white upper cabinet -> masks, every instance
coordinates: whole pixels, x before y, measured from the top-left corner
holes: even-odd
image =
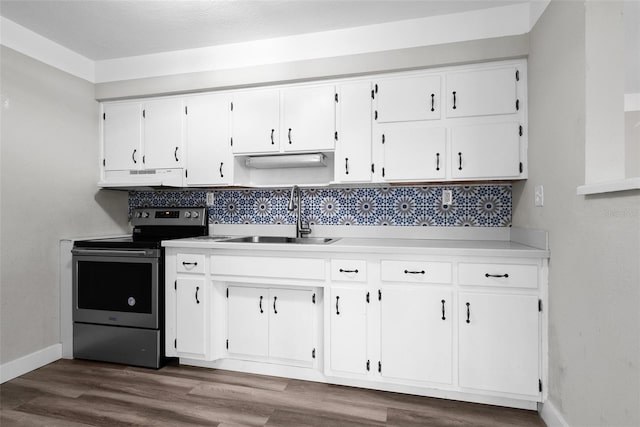
[[[505,114],[514,114],[519,109],[516,84],[519,79],[519,72],[515,66],[509,66],[500,68],[480,69],[446,73],[446,99],[447,117],[460,117],[481,116]]]
[[[139,102],[132,102],[128,103],[106,104],[103,107],[103,139],[104,153],[103,166],[105,170],[137,170],[141,168],[143,155],[141,142],[142,132],[142,104]]]
[[[255,90],[239,92],[232,94],[233,109],[232,114],[232,126],[233,152],[237,154],[258,153],[273,153],[279,151],[280,134],[279,129],[280,109],[280,91],[276,89],[268,90]]]
[[[283,89],[281,93],[282,97],[282,116],[281,143],[282,151],[325,151],[334,149],[336,136],[335,131],[335,88],[331,85],[301,87]]]
[[[183,157],[183,140],[184,106],[182,98],[169,98],[144,102],[143,107],[144,135],[144,155],[143,162],[146,169],[160,169],[181,168]]]
[[[441,119],[441,106],[440,97],[441,79],[440,75],[427,75],[429,76],[408,77],[380,80],[374,87],[374,96],[376,100],[376,107],[374,118],[378,123]]]
[[[186,99],[187,114],[186,119],[186,166],[185,177],[187,185],[233,185],[234,159],[231,146],[230,123],[230,98],[228,94],[215,94],[213,95],[194,96]]]
[[[370,93],[372,85],[368,82],[356,82],[338,86],[338,92],[339,100],[337,106],[338,138],[335,151],[335,180],[339,182],[370,182],[372,174],[371,170],[372,156],[371,149],[372,139],[371,98]]]
[[[409,127],[387,126],[382,129],[382,133],[377,136],[382,156],[379,172],[382,180],[390,182],[399,181],[444,179],[446,175],[446,129],[441,127],[419,127],[413,126]]]
[[[459,179],[482,178],[504,178],[511,177],[516,178],[520,175],[522,166],[520,158],[520,128],[517,122],[510,122],[506,123],[495,123],[456,127],[452,128],[451,143],[452,151],[450,168],[452,178]]]

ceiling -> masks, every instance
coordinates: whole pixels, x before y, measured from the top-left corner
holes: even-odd
[[[265,39],[332,30],[497,7],[519,3],[529,3],[529,0],[268,0],[144,1],[140,0],[0,0],[0,15],[92,60],[101,60]]]

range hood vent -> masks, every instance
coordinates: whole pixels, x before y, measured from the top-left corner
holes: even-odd
[[[248,168],[264,169],[287,168],[327,167],[326,156],[321,153],[315,153],[311,154],[274,155],[256,156],[248,157],[245,163]]]

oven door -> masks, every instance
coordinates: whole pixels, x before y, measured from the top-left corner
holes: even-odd
[[[156,329],[160,327],[159,310],[159,293],[161,277],[161,258],[159,249],[110,249],[74,248],[72,252],[73,274],[73,321],[87,323]]]

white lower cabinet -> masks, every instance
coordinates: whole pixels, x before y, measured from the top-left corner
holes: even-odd
[[[308,363],[312,363],[315,357],[314,306],[315,297],[313,291],[304,289],[287,289],[259,288],[240,286],[229,286],[227,315],[228,333],[228,354],[234,357],[266,358]]]
[[[367,338],[368,329],[367,324],[367,306],[370,299],[369,294],[364,287],[332,286],[330,296],[326,301],[330,306],[330,369],[335,373],[356,374],[363,375],[367,374],[367,368],[372,363],[368,357]]]
[[[450,290],[432,289],[424,285],[412,286],[391,285],[382,287],[380,298],[381,319],[380,324],[380,365],[377,367],[383,378],[395,379],[409,381],[433,382],[450,384],[452,380],[452,343],[453,337],[452,294]]]
[[[205,279],[181,279],[177,279],[176,288],[176,340],[175,344],[177,353],[183,355],[205,359],[209,357],[210,328],[209,330],[209,297]]]
[[[503,294],[474,292],[459,292],[459,382],[461,387],[474,389],[534,396],[539,396],[540,366],[539,306],[538,298],[534,295]]]

